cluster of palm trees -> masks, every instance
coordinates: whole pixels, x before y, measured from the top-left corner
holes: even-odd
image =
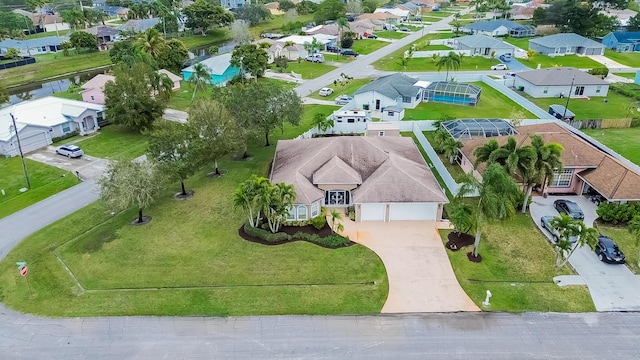
[[[91,9],[68,9],[66,10],[62,10],[60,14],[64,22],[69,24],[73,29],[83,28],[87,28],[99,23],[105,24],[105,20],[109,20],[109,15],[104,10],[100,9],[93,10]]]
[[[250,227],[259,227],[264,217],[267,221],[269,229],[272,233],[277,233],[282,223],[286,220],[293,205],[296,199],[296,194],[293,185],[288,185],[284,183],[279,183],[273,184],[267,178],[255,176],[241,183],[239,187],[235,190],[233,197],[234,206],[242,209],[247,212]]]
[[[433,144],[432,145],[434,149],[437,153],[442,154],[448,159],[450,164],[454,164],[456,156],[459,151],[459,149],[463,147],[463,144],[450,135],[447,131],[440,127],[439,129],[435,131]]]

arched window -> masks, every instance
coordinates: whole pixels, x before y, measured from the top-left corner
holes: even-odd
[[[299,205],[297,208],[297,212],[298,220],[306,220],[308,219],[307,208],[305,205]]]

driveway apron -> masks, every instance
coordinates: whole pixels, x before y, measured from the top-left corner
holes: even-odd
[[[345,221],[345,232],[352,240],[370,248],[381,258],[386,268],[389,282],[389,295],[381,313],[438,312],[481,311],[459,285],[434,222],[430,221],[358,222]]]
[[[53,146],[48,146],[48,147],[37,150],[26,155],[27,158],[74,173],[78,172],[83,180],[88,179],[96,179],[102,175],[107,165],[107,160],[86,155],[79,158],[70,158],[57,154]]]

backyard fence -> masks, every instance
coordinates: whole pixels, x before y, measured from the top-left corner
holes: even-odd
[[[35,63],[36,62],[35,58],[31,57],[23,57],[19,60],[16,60],[12,62],[0,64],[0,70],[12,68],[26,65]],[[4,61],[9,60],[4,57],[5,56],[0,56],[0,61]]]
[[[582,120],[572,120],[565,122],[577,129],[595,129],[618,128],[627,128],[631,127],[631,119],[586,119]]]
[[[465,56],[470,56],[472,51],[468,50],[428,50],[426,51],[414,51],[412,55],[412,58],[421,58],[432,57],[433,55],[440,56],[445,56],[449,54],[451,52],[453,52],[457,54]],[[408,55],[408,52],[406,52],[405,55]]]

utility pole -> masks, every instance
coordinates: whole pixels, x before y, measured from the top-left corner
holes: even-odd
[[[19,135],[19,133],[13,113],[9,113],[12,119],[13,127],[15,131],[19,152],[21,158],[23,170],[26,180],[28,189],[31,189],[31,185],[26,165],[24,158],[24,155],[21,146]]]
[[[572,81],[565,106],[565,108],[563,114],[562,121],[566,123],[565,118],[569,103],[569,102],[573,88],[573,87],[575,80],[575,74],[572,78]]]

